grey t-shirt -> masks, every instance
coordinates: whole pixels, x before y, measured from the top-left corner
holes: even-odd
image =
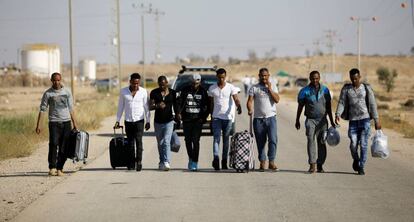
[[[49,122],[63,122],[71,120],[70,113],[73,109],[73,101],[72,96],[69,90],[64,87],[58,90],[56,90],[51,87],[44,93],[41,101],[40,108],[40,112],[46,112],[49,107]]]
[[[253,96],[254,100],[254,118],[266,118],[277,115],[276,114],[276,103],[271,96],[269,91],[267,87],[259,83],[252,86],[249,90],[249,96]]]

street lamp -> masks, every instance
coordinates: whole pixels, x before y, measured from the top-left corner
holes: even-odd
[[[358,68],[360,71],[360,62],[361,44],[361,35],[362,29],[361,22],[364,21],[374,21],[374,22],[378,19],[375,16],[371,18],[367,17],[362,18],[353,16],[349,18],[353,21],[356,21],[357,23],[358,29],[357,27],[358,49]]]

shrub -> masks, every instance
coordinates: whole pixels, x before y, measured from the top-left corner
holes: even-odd
[[[376,72],[377,74],[379,83],[384,86],[387,92],[390,92],[395,86],[395,79],[398,75],[397,71],[394,69],[391,74],[388,68],[384,67],[379,67]]]

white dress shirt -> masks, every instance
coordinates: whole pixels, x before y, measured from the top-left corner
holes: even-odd
[[[120,121],[123,113],[125,110],[125,114],[124,118],[126,122],[134,122],[138,121],[143,120],[145,115],[145,122],[148,123],[150,122],[150,113],[148,101],[148,97],[147,90],[141,87],[140,86],[134,97],[128,87],[122,88],[120,92],[118,104],[117,121],[118,122]]]

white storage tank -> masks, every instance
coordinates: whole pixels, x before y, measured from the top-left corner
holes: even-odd
[[[60,50],[57,45],[49,44],[30,44],[24,46],[21,52],[22,70],[29,72],[37,76],[42,77],[49,77],[52,73],[61,71],[61,65]]]
[[[89,80],[95,80],[96,78],[96,61],[92,59],[84,59],[79,61],[79,70],[80,78],[82,81]]]

